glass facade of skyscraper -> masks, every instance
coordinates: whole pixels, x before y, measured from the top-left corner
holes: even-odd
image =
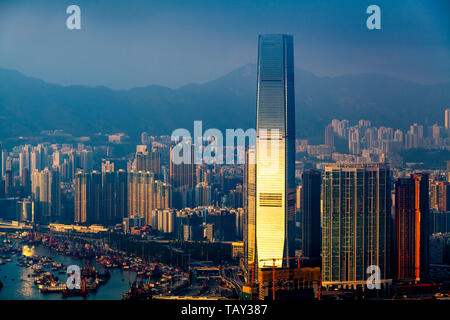
[[[295,199],[295,116],[294,84],[293,37],[288,35],[263,35],[259,37],[258,50],[257,105],[256,185],[256,243],[259,266],[272,265],[272,259],[277,259],[275,262],[277,266],[281,266],[287,262],[281,259],[294,255]]]

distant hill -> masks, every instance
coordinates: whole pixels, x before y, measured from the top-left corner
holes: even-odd
[[[41,130],[62,129],[75,135],[87,135],[99,132],[110,133],[123,132],[136,137],[144,130],[152,134],[170,134],[174,129],[182,127],[191,130],[194,120],[203,120],[203,128],[247,128],[255,126],[256,112],[256,65],[249,64],[213,81],[201,84],[190,84],[177,89],[155,86],[140,87],[127,90],[113,90],[105,87],[63,86],[47,83],[38,79],[27,77],[15,71],[0,69],[0,138],[37,135]],[[438,123],[442,125],[445,107],[450,107],[450,83],[423,85],[382,75],[370,74],[347,75],[335,77],[319,77],[307,71],[296,69],[296,121],[297,137],[313,139],[316,143],[322,141],[324,126],[334,118],[348,119],[352,122],[362,119],[371,120],[375,126],[390,126],[404,129],[415,122],[427,125]]]

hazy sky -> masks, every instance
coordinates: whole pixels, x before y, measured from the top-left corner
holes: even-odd
[[[256,63],[258,33],[288,33],[294,35],[296,66],[320,75],[377,72],[425,83],[444,81],[450,81],[450,1],[424,0],[360,0],[356,1],[336,0],[323,1],[317,0],[273,1],[243,0],[207,1],[187,0],[182,1],[164,0],[157,1],[119,0],[52,0],[0,0],[0,68],[15,69],[25,74],[60,84],[104,85],[115,88],[126,88],[153,84],[176,87],[193,82],[207,82],[250,62]],[[381,7],[381,30],[367,30],[366,25],[366,7],[374,3]],[[67,30],[66,25],[66,9],[71,3],[81,7],[81,30]]]

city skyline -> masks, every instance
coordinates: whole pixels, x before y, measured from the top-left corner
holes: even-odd
[[[169,84],[175,70],[184,74],[176,79],[182,87],[148,86],[116,91],[105,87],[57,86],[0,68],[0,273],[0,299],[97,298],[132,300],[180,299],[285,300],[437,300],[450,298],[450,97],[446,90],[450,83],[426,85],[382,75],[364,74],[331,77],[316,75],[295,67],[299,60],[301,65],[334,53],[336,60],[323,61],[322,73],[339,74],[338,60],[342,62],[341,70],[363,70],[371,58],[374,66],[368,69],[414,78],[441,78],[447,67],[445,58],[432,60],[404,71],[418,59],[405,53],[417,52],[420,41],[425,52],[434,46],[436,53],[419,53],[421,58],[443,55],[448,51],[446,20],[432,23],[424,30],[393,17],[389,10],[403,8],[397,1],[382,3],[382,28],[363,23],[361,31],[345,32],[365,21],[368,12],[346,2],[340,6],[290,2],[270,11],[273,3],[256,4],[244,2],[234,11],[222,3],[193,2],[211,10],[211,17],[225,19],[212,23],[208,32],[191,32],[204,28],[203,8],[196,14],[181,3],[154,4],[137,1],[131,7],[118,0],[107,13],[101,11],[103,0],[95,4],[79,1],[84,18],[81,29],[67,21],[64,37],[74,41],[57,49],[47,38],[50,51],[38,44],[35,48],[47,76],[55,79],[73,71],[73,63],[81,68],[70,76],[69,84],[84,76],[91,84],[106,78],[99,71],[113,61],[121,61],[108,77],[115,86],[122,86],[113,79],[122,74],[121,82],[132,86],[143,79],[142,74]],[[0,56],[10,66],[28,60],[28,52],[14,57],[15,45],[22,48],[34,43],[20,43],[36,13],[53,16],[41,26],[44,31],[56,23],[57,1],[41,7],[19,1],[17,5],[0,3],[10,14],[2,31],[4,13],[0,9],[0,46],[6,45]],[[85,61],[87,70],[80,67],[76,51],[67,53],[67,70],[56,73],[59,51],[106,35],[114,30],[122,52],[111,51],[104,62],[97,59],[102,50],[91,52],[92,61]],[[394,27],[405,38],[399,41],[405,64],[396,69],[380,62],[390,54],[375,58],[371,50],[383,48],[395,39],[384,31]],[[210,77],[243,60],[250,47],[255,52],[247,57],[252,62],[212,82],[183,86],[188,76]],[[440,17],[441,2],[430,5],[420,2],[417,10],[405,9],[403,13],[428,19]],[[169,35],[195,16],[197,21],[175,37],[168,36],[156,25],[167,18]],[[121,18],[119,11],[131,22],[122,29],[102,30],[115,18]],[[310,23],[306,30],[297,30],[305,21],[290,22],[302,8]],[[10,27],[26,8],[34,8],[17,30]],[[334,31],[329,29],[343,18],[355,17],[359,11],[362,21],[350,20]],[[112,49],[109,37],[86,48]],[[358,43],[361,49],[342,52],[335,47],[339,41],[350,48]],[[245,24],[238,29],[234,23],[248,14]],[[31,62],[22,68],[41,72]],[[145,8],[159,8],[162,12],[139,12]],[[233,60],[228,56],[236,47],[240,50]],[[217,63],[218,50],[223,52],[223,63]],[[148,64],[142,64],[141,55],[147,52]],[[442,71],[429,67],[441,61]],[[59,274],[67,273],[67,282],[60,281]],[[225,22],[229,29],[213,30]],[[59,39],[61,30],[47,35]],[[164,49],[168,54],[153,64]],[[269,12],[274,19],[260,22]],[[159,44],[153,52],[148,52],[151,44]],[[258,36],[248,40],[258,26]],[[431,28],[433,36],[423,38]],[[151,24],[156,29],[145,34]],[[129,30],[139,30],[128,38]],[[325,15],[327,21],[315,21]]]

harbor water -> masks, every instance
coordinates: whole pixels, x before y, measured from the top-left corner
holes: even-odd
[[[19,261],[17,255],[11,255],[11,261],[0,266],[0,280],[3,284],[3,288],[0,291],[0,300],[52,300],[71,299],[80,300],[84,297],[74,297],[62,298],[61,293],[40,293],[38,286],[34,282],[35,277],[33,274],[33,269],[29,267],[22,267],[18,265]],[[118,268],[108,270],[111,276],[105,285],[100,286],[96,292],[90,292],[85,299],[90,300],[120,300],[123,294],[128,291],[130,285],[136,278],[136,273],[131,271],[125,271]],[[69,256],[65,256],[51,251],[40,244],[35,246],[30,246],[26,248],[28,254],[33,255],[50,257],[56,262],[64,264],[65,266],[74,265],[81,266],[88,261],[79,260]],[[67,279],[68,275],[64,273],[56,274],[60,281],[65,283]],[[97,270],[101,270],[100,266],[95,265]]]

